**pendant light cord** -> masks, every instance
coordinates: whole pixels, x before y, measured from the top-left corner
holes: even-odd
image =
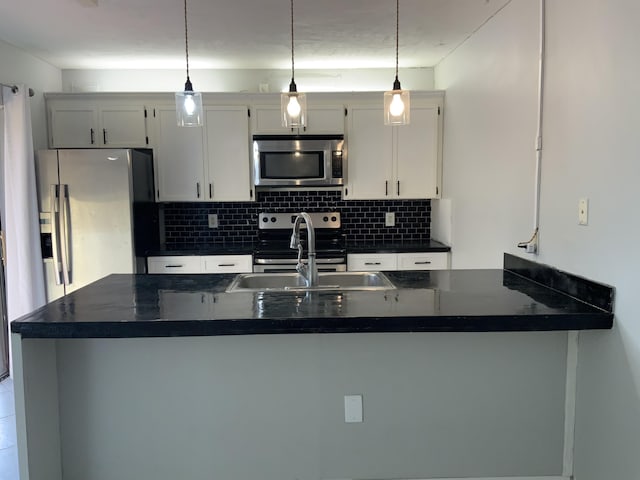
[[[189,80],[189,63],[188,42],[188,36],[187,15],[187,0],[184,0],[184,11],[185,33],[185,44],[186,62],[186,66],[187,80]]]
[[[292,83],[294,80],[294,25],[293,4],[293,0],[291,0],[290,5],[291,3],[291,53],[292,75]]]
[[[398,61],[399,39],[399,0],[396,0],[396,67],[395,72],[396,82],[398,79],[398,65],[399,61]]]

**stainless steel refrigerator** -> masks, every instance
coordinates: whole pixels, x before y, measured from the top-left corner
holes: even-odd
[[[112,273],[143,273],[147,251],[158,247],[159,237],[158,212],[154,199],[153,163],[151,150],[70,149],[66,150],[44,150],[36,152],[36,169],[40,210],[41,236],[47,293],[47,300],[51,301]]]

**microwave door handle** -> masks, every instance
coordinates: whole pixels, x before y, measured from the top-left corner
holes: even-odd
[[[56,285],[61,285],[62,283],[60,260],[59,241],[59,186],[53,183],[50,187],[50,198],[51,220],[51,231],[52,253],[52,258]]]
[[[71,243],[70,212],[68,185],[63,184],[59,199],[61,207],[62,243],[62,260],[63,274],[65,285],[69,285],[72,283],[71,254]]]

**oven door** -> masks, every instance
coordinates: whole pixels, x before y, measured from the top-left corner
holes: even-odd
[[[296,263],[291,264],[254,264],[253,269],[254,273],[275,273],[279,272],[283,273],[296,271]],[[346,271],[346,264],[317,264],[318,270],[320,272],[342,272]]]

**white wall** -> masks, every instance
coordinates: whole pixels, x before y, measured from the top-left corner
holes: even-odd
[[[640,216],[637,212],[640,174],[640,145],[638,138],[640,103],[640,58],[636,52],[640,41],[640,4],[635,0],[565,0],[561,2],[548,2],[548,64],[547,68],[544,135],[545,140],[541,216],[541,261],[608,283],[616,287],[615,329],[609,332],[590,332],[581,334],[577,402],[576,448],[576,480],[623,480],[640,478],[640,320],[640,309],[637,302],[638,291]],[[577,226],[577,203],[579,197],[588,197],[590,202],[589,226]]]
[[[515,0],[438,66],[435,73],[436,88],[445,90],[443,166],[443,200],[433,202],[432,207],[436,221],[433,226],[432,237],[452,245],[452,268],[501,268],[503,252],[518,253],[516,243],[530,239],[533,229],[533,204],[535,156],[534,141],[536,134],[536,90],[538,25],[536,2],[529,0]],[[451,221],[447,221],[449,206]]]
[[[76,92],[98,91],[107,92],[171,92],[183,89],[187,73],[183,70],[63,70],[63,92]],[[291,79],[291,70],[243,69],[239,70],[190,70],[190,77],[195,90],[205,92],[246,92],[253,93],[262,91],[275,92],[287,90]],[[295,77],[299,91],[304,92],[358,91],[381,91],[391,89],[395,73],[393,69],[344,69],[340,70],[297,70]],[[434,82],[432,68],[400,69],[400,77],[403,87],[416,90],[432,90]]]
[[[34,143],[35,149],[47,147],[46,119],[43,92],[58,91],[62,88],[62,75],[59,69],[4,42],[0,41],[0,83],[11,84],[24,84],[34,90],[35,94],[31,99],[31,109]]]
[[[626,480],[640,478],[640,328],[636,281],[640,263],[636,239],[640,238],[640,217],[635,211],[640,173],[640,145],[637,132],[640,107],[640,59],[636,53],[640,40],[640,4],[634,0],[567,0],[547,3],[547,62],[541,202],[540,256],[536,260],[616,286],[615,328],[611,331],[580,333],[575,459],[575,480]],[[436,69],[436,88],[446,89],[444,192],[452,201],[451,235],[454,267],[499,266],[499,258],[503,251],[515,252],[514,242],[528,239],[532,215],[535,116],[536,34],[538,1],[516,0]],[[589,226],[577,226],[577,206],[579,197],[590,198]],[[444,221],[441,231],[446,233],[448,222]]]

